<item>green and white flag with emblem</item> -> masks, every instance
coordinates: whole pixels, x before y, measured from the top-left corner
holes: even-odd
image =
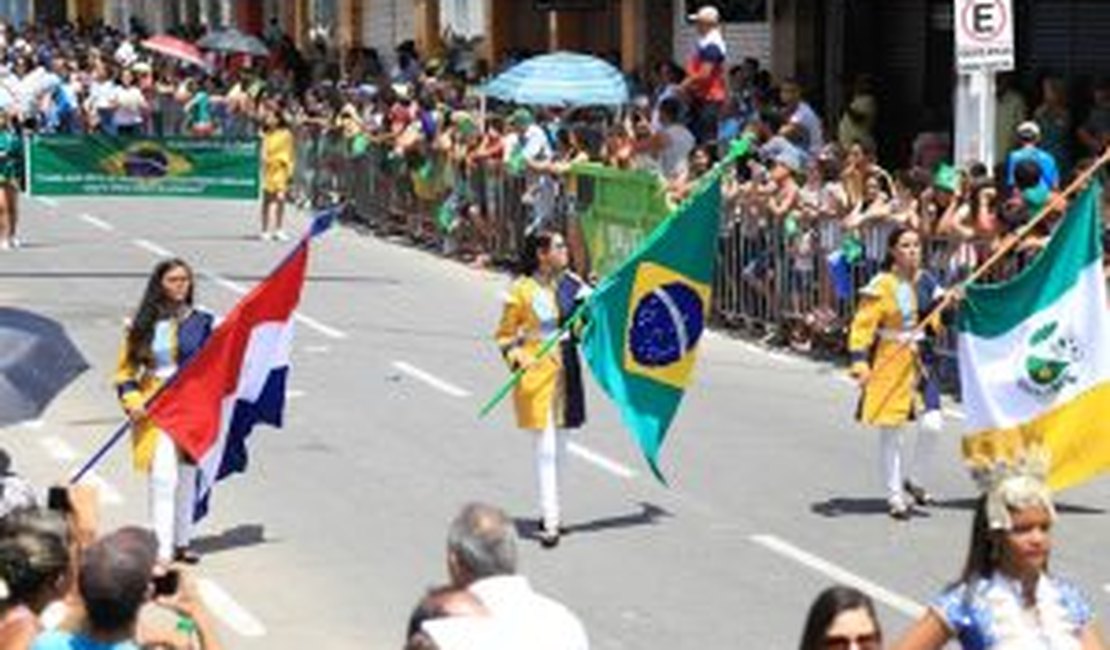
[[[1075,201],[1044,251],[1019,276],[1001,284],[969,286],[957,320],[961,385],[972,434],[964,439],[964,455],[973,465],[1012,460],[1030,446],[1044,447],[1051,456],[1050,485],[1058,489],[1083,482],[1110,468],[1110,316],[1102,258],[1102,225],[1099,213],[1100,186],[1094,185]]]

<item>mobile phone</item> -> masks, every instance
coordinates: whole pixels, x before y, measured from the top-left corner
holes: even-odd
[[[49,510],[66,513],[70,512],[72,508],[68,491],[65,487],[59,486],[53,486],[49,488],[47,495],[47,507]]]
[[[178,592],[180,581],[180,574],[178,570],[171,569],[162,575],[153,576],[152,581],[155,596],[170,596]]]

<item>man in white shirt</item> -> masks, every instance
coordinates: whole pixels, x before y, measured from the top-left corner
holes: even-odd
[[[575,614],[562,604],[533,590],[527,578],[517,573],[516,533],[512,522],[502,510],[486,504],[470,503],[462,509],[450,526],[448,540],[448,565],[453,585],[467,589],[481,601],[495,625],[500,641],[511,643],[513,647],[534,650],[588,650],[589,644],[585,628]]]
[[[782,114],[785,129],[789,125],[795,125],[801,128],[804,134],[804,147],[810,156],[817,156],[820,152],[824,145],[824,135],[821,120],[812,107],[804,100],[801,86],[797,81],[788,79],[782,83],[780,90],[780,98],[783,105]]]

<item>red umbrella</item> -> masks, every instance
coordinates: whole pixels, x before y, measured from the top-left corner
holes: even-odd
[[[169,35],[161,34],[142,41],[141,45],[147,49],[200,67],[207,68],[208,64],[205,60],[200,49],[191,43]]]

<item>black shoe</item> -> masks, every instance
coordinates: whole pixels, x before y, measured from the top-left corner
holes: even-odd
[[[913,499],[916,504],[920,506],[928,506],[935,505],[936,501],[934,497],[923,487],[915,484],[906,479],[903,486],[905,490]]]
[[[186,547],[179,547],[174,550],[173,558],[174,562],[192,565],[198,564],[200,560],[200,556],[195,552]]]
[[[541,528],[538,534],[538,538],[542,547],[548,549],[555,548],[559,543],[561,535],[559,531],[551,531]]]
[[[894,519],[898,521],[906,521],[910,519],[912,514],[911,509],[900,497],[890,500],[888,514]]]

